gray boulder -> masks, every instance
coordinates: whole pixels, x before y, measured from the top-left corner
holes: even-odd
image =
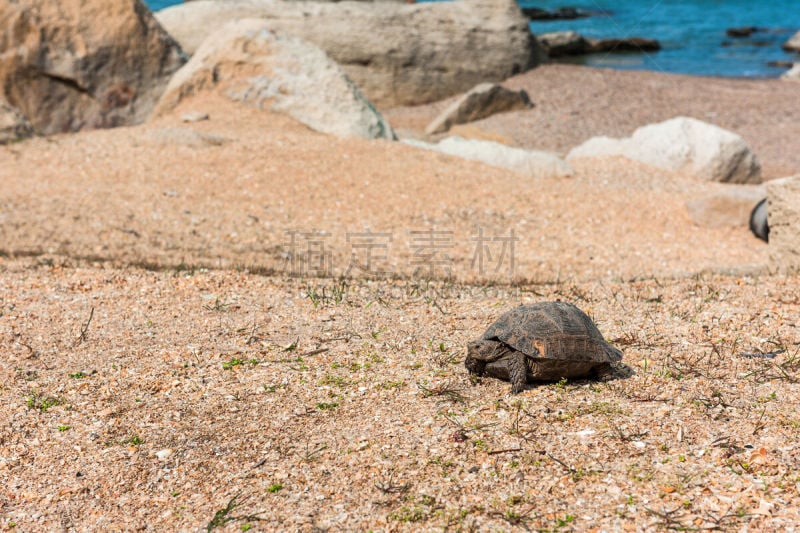
[[[495,114],[514,110],[527,109],[533,106],[528,95],[524,90],[514,91],[493,83],[484,83],[475,87],[454,102],[432,121],[426,129],[426,133],[433,134],[446,132],[454,125],[472,122]]]
[[[208,37],[192,58],[171,80],[154,113],[160,115],[172,109],[183,99],[203,91],[216,91],[233,100],[287,114],[317,131],[342,136],[395,139],[393,131],[377,110],[365,99],[359,90],[336,63],[317,47],[293,36],[280,35],[270,30],[268,21],[257,19],[244,19],[230,22]]]
[[[747,227],[753,207],[757,203],[766,196],[766,190],[764,186],[741,185],[728,185],[716,192],[687,202],[686,207],[690,217],[695,224],[702,227],[714,228],[729,227]]]
[[[782,45],[783,49],[787,51],[800,52],[800,30]]]
[[[431,150],[465,159],[481,162],[489,165],[508,169],[533,178],[569,177],[573,175],[574,171],[571,166],[556,154],[550,152],[520,149],[489,141],[463,139],[459,137],[449,137],[436,144],[431,144],[415,140],[404,140],[403,142],[419,148]]]
[[[787,272],[795,272],[800,271],[800,175],[767,182],[767,191],[769,222],[769,237],[770,259],[772,264],[777,270]]]
[[[0,145],[17,141],[29,137],[33,135],[33,129],[31,125],[23,115],[19,111],[0,99]]]
[[[636,130],[632,137],[621,139],[594,137],[569,152],[567,159],[616,155],[643,162],[659,168],[688,174],[703,180],[729,183],[756,184],[761,182],[759,163],[743,139],[735,133],[689,117],[678,117],[660,123],[648,125]]]
[[[47,134],[77,130],[86,127],[107,127],[140,123],[148,116],[172,74],[184,64],[185,58],[176,42],[164,31],[141,0],[26,0],[0,3],[0,96],[24,115],[38,133]]]
[[[411,4],[377,2],[290,2],[279,0],[198,0],[161,10],[155,16],[188,53],[193,53],[205,38],[228,21],[243,18],[260,18],[268,21],[270,29],[296,36],[320,47],[346,71],[372,102],[383,106],[420,104],[442,99],[466,91],[482,82],[499,81],[534,67],[546,57],[529,30],[528,23],[514,0],[465,0]]]

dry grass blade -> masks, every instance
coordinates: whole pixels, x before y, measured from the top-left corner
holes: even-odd
[[[207,525],[206,529],[207,533],[212,532],[216,527],[221,527],[231,522],[238,521],[251,522],[265,520],[259,516],[262,512],[254,514],[238,516],[233,516],[231,513],[245,502],[248,498],[240,499],[241,492],[237,492],[227,503],[225,507],[216,511],[214,517]]]
[[[456,403],[465,403],[467,398],[461,391],[464,391],[463,387],[458,386],[451,381],[448,381],[429,387],[418,382],[417,385],[421,392],[423,397],[441,397],[443,401],[448,401]]]
[[[89,316],[87,320],[81,327],[79,337],[75,340],[74,346],[77,346],[87,340],[88,336],[88,330],[90,325],[93,318],[94,311],[94,307],[92,307]]]
[[[391,473],[387,480],[379,480],[374,483],[374,486],[379,490],[385,494],[399,494],[406,493],[410,487],[410,483],[397,484],[393,483],[393,479],[394,473]]]

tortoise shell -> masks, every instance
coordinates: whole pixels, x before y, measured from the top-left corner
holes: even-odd
[[[529,305],[523,305],[502,314],[487,330],[480,339],[499,341],[532,358],[539,359],[598,363],[609,362],[619,362],[622,358],[622,353],[608,343],[588,315],[572,304],[564,302],[543,302]]]

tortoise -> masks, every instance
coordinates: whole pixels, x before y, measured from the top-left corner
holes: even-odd
[[[516,394],[522,391],[528,381],[552,381],[564,378],[595,377],[602,379],[610,378],[613,374],[611,363],[622,360],[622,353],[607,342],[588,315],[570,303],[557,301],[522,305],[503,314],[493,323],[479,339],[468,344],[465,365],[470,374],[481,376],[486,375],[511,382],[511,392]]]

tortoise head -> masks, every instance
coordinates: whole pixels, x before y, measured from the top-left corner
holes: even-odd
[[[479,340],[480,341],[469,342],[467,346],[467,356],[465,360],[465,365],[470,374],[482,375],[488,358],[491,356],[492,349],[487,345],[488,343]]]
[[[484,340],[480,340],[469,342],[467,346],[467,361],[479,361],[483,363],[497,361],[506,351],[502,343],[494,340]]]

